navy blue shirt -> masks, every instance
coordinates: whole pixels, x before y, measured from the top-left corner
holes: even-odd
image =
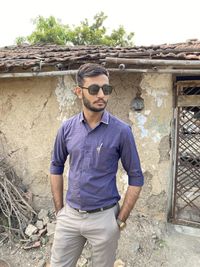
[[[68,181],[68,187],[66,201],[71,207],[83,210],[90,210],[110,205],[118,202],[120,198],[116,184],[116,175],[118,167],[118,162],[120,158],[123,166],[128,176],[128,184],[135,186],[143,186],[144,178],[141,170],[139,157],[137,151],[133,135],[130,126],[107,112],[108,111],[104,111],[101,122],[92,130],[84,119],[83,112],[65,121],[60,128],[57,135],[53,151],[50,170],[51,174],[59,175],[63,174],[65,162],[69,154],[69,161],[70,165]]]

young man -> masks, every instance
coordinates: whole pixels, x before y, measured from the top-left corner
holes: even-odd
[[[103,66],[95,64],[84,64],[79,69],[77,75],[77,86],[75,89],[76,94],[82,103],[82,112],[64,122],[58,132],[54,147],[51,164],[51,185],[57,218],[56,228],[52,250],[51,267],[75,267],[86,240],[92,245],[92,256],[93,266],[98,267],[113,267],[120,231],[125,225],[127,219],[138,198],[143,182],[143,176],[137,151],[131,129],[128,125],[107,112],[105,109],[113,87],[109,83],[109,75],[107,71]],[[129,185],[121,208],[119,208],[118,202],[120,198],[116,185],[116,175],[119,159],[121,159],[123,167],[127,173]],[[70,165],[68,183],[68,187],[65,206],[63,203],[63,176],[64,164],[69,154]]]

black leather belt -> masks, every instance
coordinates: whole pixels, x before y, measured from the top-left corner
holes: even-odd
[[[112,204],[104,207],[91,210],[85,211],[86,210],[81,210],[76,208],[72,208],[75,210],[79,212],[80,213],[94,213],[106,210],[111,208],[115,206],[116,204],[117,203],[113,204]]]

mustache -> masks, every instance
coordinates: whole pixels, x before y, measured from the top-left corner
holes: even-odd
[[[106,104],[108,102],[102,99],[100,100],[98,100],[92,103],[95,103],[93,104],[101,102],[102,103]]]

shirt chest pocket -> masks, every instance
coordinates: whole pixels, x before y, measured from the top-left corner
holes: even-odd
[[[92,168],[94,168],[100,170],[108,170],[113,168],[118,162],[118,154],[116,150],[116,148],[104,147],[97,147],[93,152]]]

